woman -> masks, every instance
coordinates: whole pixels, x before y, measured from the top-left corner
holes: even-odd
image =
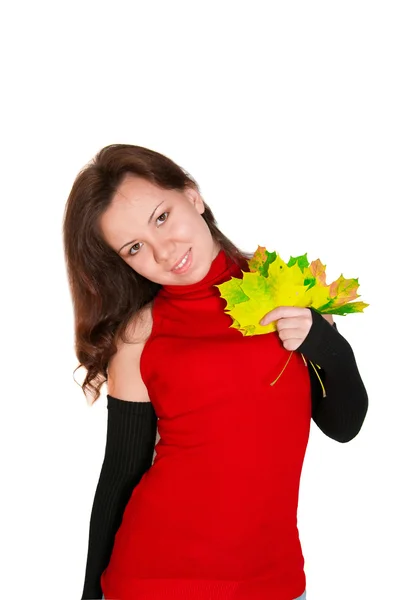
[[[305,600],[306,579],[296,519],[300,477],[312,419],[325,434],[340,442],[348,442],[358,434],[367,412],[368,398],[350,345],[338,331],[332,319],[311,308],[278,307],[268,314],[269,321],[276,321],[277,331],[265,335],[243,336],[232,324],[217,286],[233,277],[242,277],[251,256],[239,250],[220,230],[194,179],[170,159],[146,148],[122,144],[105,147],[77,176],[67,202],[64,225],[65,253],[76,321],[76,354],[87,371],[82,390],[92,390],[97,401],[102,383],[107,380],[108,422],[105,454],[91,514],[86,571],[82,599],[172,599]],[[302,356],[319,365],[325,397],[319,379]],[[291,350],[295,350],[277,382]],[[155,448],[157,427],[161,436]]]

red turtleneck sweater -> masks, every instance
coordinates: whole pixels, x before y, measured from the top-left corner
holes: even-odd
[[[269,385],[280,373],[289,356],[276,332],[253,336],[244,336],[231,326],[232,318],[224,312],[225,302],[215,286],[233,277],[242,277],[242,271],[221,249],[203,280],[191,285],[166,285],[161,288],[153,303],[153,329],[141,356],[141,373],[158,419],[159,440],[154,461],[131,494],[115,537],[111,558],[101,577],[101,586],[106,599],[132,600],[167,599],[293,600],[302,594],[306,586],[304,563],[297,526],[297,511],[300,477],[310,430],[311,412],[311,385],[308,369],[299,352],[294,352],[285,370],[274,386]],[[320,316],[337,337],[337,332]]]

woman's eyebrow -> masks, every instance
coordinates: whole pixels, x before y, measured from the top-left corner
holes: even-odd
[[[158,204],[152,212],[148,220],[148,223],[149,225],[157,209],[164,201],[164,200]],[[132,243],[133,240],[124,244],[118,251],[119,254],[123,248],[129,244]]]

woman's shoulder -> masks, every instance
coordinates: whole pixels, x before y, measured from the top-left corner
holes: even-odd
[[[124,339],[118,338],[116,344],[117,348],[116,352],[111,358],[108,365],[108,393],[115,398],[130,401],[140,401],[138,402],[150,401],[147,389],[142,379],[140,368],[140,360],[143,348],[151,332],[152,326],[152,304],[148,304],[137,312],[130,320],[125,332]]]
[[[130,320],[126,329],[126,336],[130,343],[132,342],[144,344],[150,335],[152,330],[153,322],[152,312],[153,306],[153,300],[143,307],[136,313],[133,316]]]

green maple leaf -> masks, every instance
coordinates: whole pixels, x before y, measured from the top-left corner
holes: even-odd
[[[244,335],[257,335],[276,331],[275,321],[263,327],[258,323],[265,314],[278,306],[312,307],[321,313],[343,315],[363,311],[369,304],[351,301],[359,296],[357,292],[359,285],[358,279],[345,279],[341,273],[339,278],[328,286],[326,282],[326,266],[318,259],[309,263],[306,254],[290,258],[288,264],[275,252],[268,252],[265,247],[259,246],[248,264],[250,272],[243,272],[243,279],[233,277],[222,284],[216,286],[227,303],[224,309],[231,317],[233,321],[231,328],[236,328]]]

